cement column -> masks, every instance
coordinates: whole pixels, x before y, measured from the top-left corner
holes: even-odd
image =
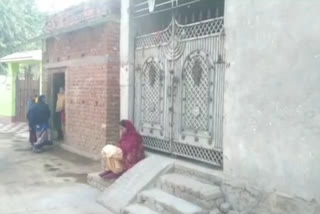
[[[134,34],[135,36],[134,29],[134,20],[130,16],[130,8],[132,4],[130,0],[121,0],[121,23],[120,34],[121,32],[120,39],[120,60],[121,64],[120,73],[120,103],[121,101],[120,108],[120,119],[133,119],[133,113],[134,91]]]
[[[12,84],[12,91],[11,98],[12,98],[11,103],[12,111],[11,109],[11,114],[12,118],[15,118],[17,116],[16,107],[16,96],[17,98],[16,81],[17,75],[19,75],[19,63],[10,63],[11,71],[10,70],[11,74],[10,75],[12,79],[11,78]]]
[[[40,61],[39,64],[39,83],[40,81],[39,86],[39,94],[42,94],[43,90],[42,91],[43,78],[42,74],[43,75],[42,61]]]

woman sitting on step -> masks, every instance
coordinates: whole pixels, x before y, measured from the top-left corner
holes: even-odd
[[[102,150],[102,158],[104,163],[105,171],[102,173],[100,173],[100,176],[105,179],[115,179],[117,178],[126,171],[131,168],[137,163],[145,157],[143,144],[141,135],[137,132],[134,126],[130,121],[126,120],[122,120],[120,123],[121,138],[118,147],[113,145],[106,145]]]

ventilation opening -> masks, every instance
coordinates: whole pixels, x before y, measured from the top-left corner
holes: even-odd
[[[162,8],[167,4],[163,4],[168,0],[156,1],[156,5],[161,5],[156,8],[154,12],[150,13],[148,8],[145,6],[148,6],[148,1],[141,0],[135,2],[140,2],[141,5],[144,1],[143,5],[146,7],[143,14],[139,16],[138,12],[135,13],[136,17],[136,23],[137,31],[138,35],[142,35],[160,31],[166,29],[172,21],[172,17],[175,17],[178,23],[183,25],[190,24],[214,18],[223,17],[224,15],[224,0],[211,0],[189,1],[177,1],[180,2],[184,2],[179,4],[174,7]],[[138,3],[136,3],[134,8],[137,8]]]

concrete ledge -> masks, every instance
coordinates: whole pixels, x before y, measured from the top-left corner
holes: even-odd
[[[207,168],[193,165],[194,164],[190,164],[181,162],[175,162],[175,166],[174,168],[176,173],[184,175],[193,177],[197,177],[200,180],[204,181],[204,183],[209,183],[211,184],[220,186],[223,183],[224,179],[222,172],[218,170],[214,169]]]
[[[73,59],[64,61],[48,63],[44,65],[45,70],[46,69],[49,69],[63,67],[74,67],[88,65],[103,65],[108,63],[109,61],[109,55],[104,55],[102,56],[88,56],[81,58]]]
[[[119,213],[134,200],[139,192],[146,188],[160,175],[169,171],[173,168],[173,160],[168,159],[159,157],[151,156],[138,163],[137,165],[128,171],[114,182],[113,184],[102,193],[98,199],[98,202],[114,213]]]
[[[64,143],[63,143],[59,145],[61,146],[60,147],[65,150],[72,153],[88,158],[93,160],[98,161],[100,160],[100,156],[94,155],[87,152],[82,151],[79,149]]]
[[[87,180],[88,184],[100,190],[101,191],[103,191],[113,183],[115,182],[112,180],[107,180],[107,181],[103,179],[99,176],[99,172],[95,172],[97,173],[89,173],[87,177]]]
[[[206,181],[203,183],[210,183],[215,185],[219,185],[219,186],[224,182],[225,178],[222,170],[217,168],[213,166],[209,166],[205,164],[202,164],[198,162],[187,161],[172,157],[165,156],[160,154],[148,151],[147,154],[149,156],[162,157],[163,159],[167,159],[173,161],[174,163],[174,171],[177,173],[193,177],[197,177],[198,179]]]

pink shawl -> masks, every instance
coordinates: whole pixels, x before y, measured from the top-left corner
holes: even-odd
[[[120,141],[120,149],[121,147],[123,153],[123,157],[124,169],[127,170],[134,166],[134,165],[145,157],[144,151],[143,142],[141,135],[137,132],[134,126],[129,120],[125,120],[125,126],[127,131],[126,132],[122,134]]]

